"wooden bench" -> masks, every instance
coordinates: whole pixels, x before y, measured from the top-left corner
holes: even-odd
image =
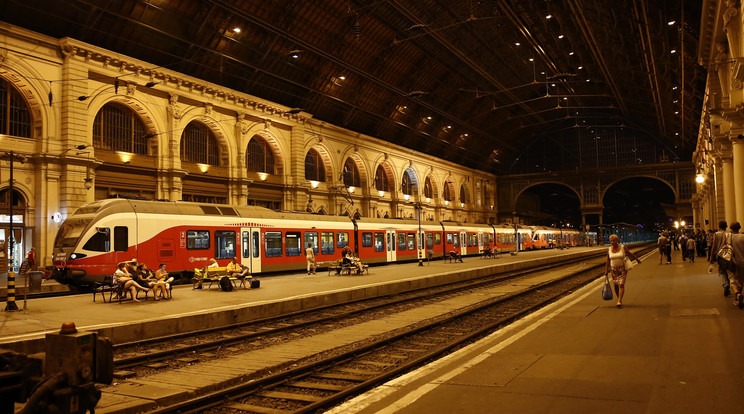
[[[362,270],[360,273],[357,267],[351,264],[344,264],[342,259],[339,259],[335,262],[331,262],[328,265],[328,275],[330,276],[333,271],[335,271],[337,275],[351,275],[352,271],[356,271],[356,274],[369,274],[369,265],[362,263]]]
[[[193,289],[201,289],[204,283],[209,282],[208,289],[211,289],[212,285],[219,282],[223,277],[228,277],[233,286],[237,288],[239,283],[241,283],[241,278],[236,277],[229,274],[226,267],[215,267],[217,268],[198,269],[194,269]],[[248,281],[252,279],[252,275],[249,274],[244,277]]]
[[[104,302],[107,302],[106,297],[107,293],[109,297],[108,302],[112,302],[115,294],[117,295],[119,304],[128,295],[132,296],[130,290],[124,290],[124,284],[118,282],[113,275],[107,275],[102,282],[95,282],[93,290],[93,301],[96,302],[96,294],[100,294]],[[133,299],[138,299],[138,296],[141,291],[137,289],[137,293]],[[149,291],[145,291],[145,300],[147,300]]]
[[[485,250],[481,250],[481,258],[488,259],[494,258],[499,258],[500,253],[499,251],[495,249],[487,250],[483,249]]]

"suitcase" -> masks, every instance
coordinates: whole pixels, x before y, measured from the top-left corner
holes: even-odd
[[[260,280],[255,279],[251,279],[250,282],[250,287],[251,289],[255,289],[260,287]]]

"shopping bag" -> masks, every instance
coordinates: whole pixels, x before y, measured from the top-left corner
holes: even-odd
[[[608,275],[606,273],[605,278],[606,276],[606,282],[603,286],[601,292],[601,293],[603,300],[612,300],[613,298],[613,294]]]
[[[625,256],[624,261],[624,267],[626,271],[632,269],[635,264],[629,257]]]

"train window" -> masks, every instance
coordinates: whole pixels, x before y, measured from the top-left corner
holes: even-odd
[[[215,259],[231,259],[236,256],[236,231],[215,231]]]
[[[319,246],[318,232],[305,232],[304,237],[306,247],[308,244],[312,244],[314,254],[318,254],[319,250],[318,248]],[[304,252],[304,248],[302,251]]]
[[[405,251],[406,249],[406,237],[405,233],[399,233],[398,236],[398,250],[401,251]]]
[[[433,249],[434,245],[434,236],[436,235],[429,233],[428,233],[425,235],[426,239],[426,248],[429,249]]]
[[[376,232],[375,234],[374,232],[374,240],[375,252],[381,252],[385,251],[385,237],[384,233],[380,232]]]
[[[363,232],[362,235],[362,247],[372,247],[373,243],[373,233],[371,232]]]
[[[250,256],[250,232],[248,231],[243,231],[241,240],[242,244],[242,257],[247,258],[251,257]]]
[[[408,233],[407,236],[407,242],[408,250],[416,250],[415,241],[415,233]]]
[[[348,245],[349,243],[349,233],[347,232],[338,232],[337,235],[337,241],[336,248],[340,249]]]
[[[388,233],[387,236],[387,249],[388,251],[392,251],[393,250],[395,245],[394,242],[394,236],[392,233]]]
[[[453,241],[454,247],[460,247],[460,239],[459,234],[452,234],[453,238]]]
[[[265,234],[266,257],[282,257],[282,233],[275,231],[267,231]]]
[[[321,235],[321,254],[334,254],[334,236],[332,232],[322,232]]]
[[[107,228],[96,228],[96,233],[90,237],[83,247],[84,250],[94,251],[101,252],[106,252],[110,251],[110,229],[106,227]]]
[[[124,226],[114,226],[114,250],[116,251],[123,252],[128,251],[129,247],[128,242],[128,227]]]
[[[301,232],[285,232],[285,242],[286,256],[297,256],[301,255],[302,250],[301,241]],[[316,241],[317,239],[317,232],[316,235]],[[307,237],[308,232],[305,236]]]
[[[255,231],[251,234],[253,234],[252,241],[253,257],[256,258],[260,257],[260,252],[259,245],[260,235],[258,231]]]
[[[454,243],[453,238],[453,234],[451,233],[447,233],[446,236],[446,243],[448,244],[452,244]]]
[[[442,240],[441,235],[440,233],[436,233],[435,235],[434,233],[434,243],[437,245],[441,245]]]
[[[210,235],[209,231],[203,230],[187,230],[186,236],[187,240],[186,246],[188,250],[203,249],[209,249],[210,245]]]

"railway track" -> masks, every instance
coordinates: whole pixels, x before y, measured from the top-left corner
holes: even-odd
[[[409,292],[325,307],[226,327],[213,328],[119,344],[114,347],[115,353],[114,366],[119,370],[145,368],[155,366],[162,368],[158,361],[167,361],[184,354],[217,350],[261,338],[270,343],[279,335],[283,335],[280,340],[292,340],[293,331],[304,329],[315,329],[316,333],[354,324],[362,320],[381,316],[372,313],[376,311],[391,313],[417,306],[432,300],[441,300],[449,295],[455,295],[470,289],[478,289],[496,283],[504,283],[539,272],[547,271],[563,265],[573,265],[570,260],[471,280],[415,290]],[[592,257],[604,256],[600,254]]]
[[[601,253],[596,262],[577,271],[503,295],[488,298],[412,326],[372,337],[360,344],[321,354],[279,368],[281,372],[269,375],[259,375],[248,382],[203,395],[181,403],[160,408],[155,412],[196,412],[212,406],[208,412],[313,412],[333,405],[352,395],[360,393],[484,335],[549,303],[596,278],[604,264]],[[273,342],[283,343],[302,336],[300,330],[310,330],[314,336],[324,330],[330,331],[360,323],[360,319],[384,318],[387,312],[397,313],[482,289],[498,289],[539,272],[550,272],[554,265],[519,272],[407,294],[405,298],[384,298],[318,310],[311,315],[304,313],[234,328],[231,332],[211,331],[201,334],[215,337],[213,343],[206,339],[196,341],[190,345],[175,345],[168,348],[181,353],[200,353],[226,348],[232,353],[237,345],[247,343],[252,347],[268,346]],[[137,360],[153,362],[152,353],[117,358],[117,366],[124,366]],[[163,348],[151,341],[152,348]],[[173,340],[159,337],[158,341]],[[564,267],[576,264],[564,263]]]
[[[409,329],[384,335],[361,346],[319,360],[309,364],[259,379],[248,384],[242,384],[161,409],[154,412],[198,412],[206,409],[210,413],[234,412],[279,413],[312,413],[332,406],[351,396],[356,395],[441,356],[456,348],[471,342],[553,301],[596,278],[596,273],[604,264],[596,264],[578,271],[496,298],[490,298],[439,318],[421,323]]]

